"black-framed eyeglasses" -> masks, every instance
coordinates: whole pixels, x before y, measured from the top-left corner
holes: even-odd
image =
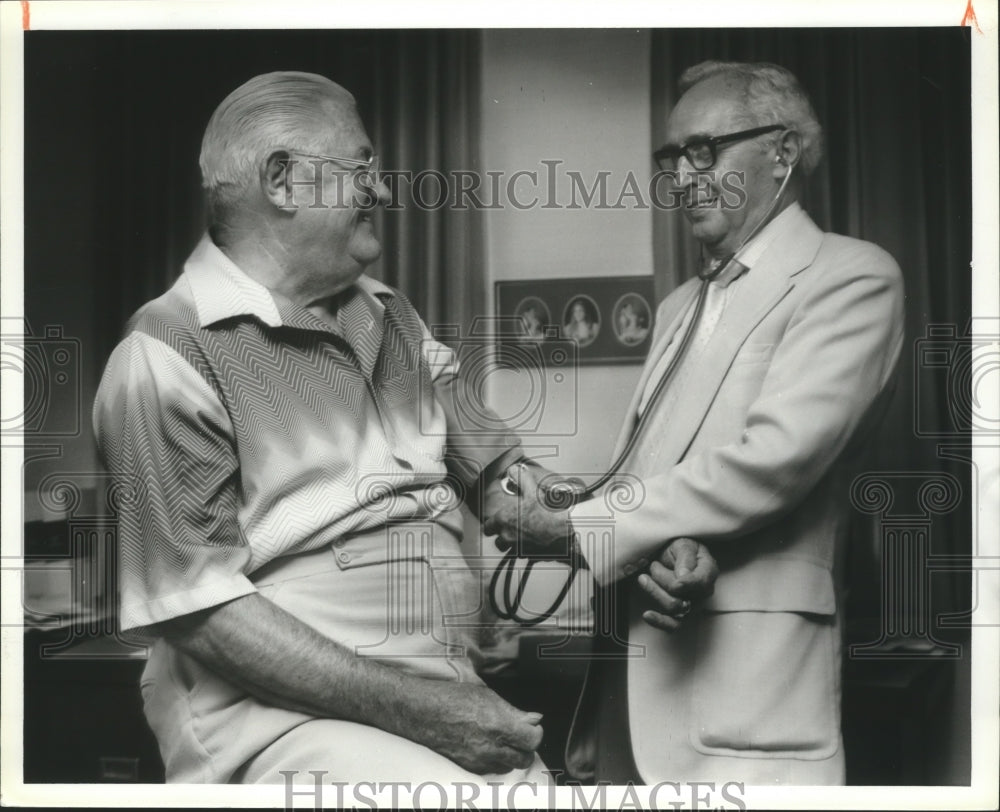
[[[656,151],[653,156],[661,170],[672,171],[676,169],[679,158],[683,155],[695,170],[709,170],[716,164],[719,146],[756,137],[767,133],[786,128],[784,124],[773,124],[718,136],[697,136],[684,144],[676,145],[667,144]]]
[[[380,159],[378,155],[373,155],[369,158],[364,160],[310,153],[298,150],[288,150],[291,154],[338,163],[356,170],[360,174],[367,175],[374,187],[379,183]]]

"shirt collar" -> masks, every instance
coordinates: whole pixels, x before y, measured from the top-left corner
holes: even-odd
[[[781,233],[802,211],[798,202],[794,202],[783,210],[775,217],[736,254],[735,260],[748,269],[756,265],[770,246]]]
[[[271,328],[284,325],[278,303],[268,289],[248,276],[220,249],[215,245],[206,232],[184,266],[184,273],[188,280],[201,327],[208,327],[223,319],[245,316],[255,317]],[[380,299],[394,296],[395,292],[390,287],[363,274],[354,285],[362,291]]]

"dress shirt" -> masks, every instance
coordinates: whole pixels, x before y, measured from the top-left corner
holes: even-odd
[[[802,211],[797,202],[790,205],[771,221],[737,253],[727,269],[718,277],[709,282],[704,306],[689,347],[666,390],[677,389],[696,364],[697,359],[711,337],[728,304],[732,299],[749,270],[758,262],[780,229],[780,222],[796,215],[791,213]],[[641,417],[648,405],[656,386],[671,363],[683,338],[691,327],[691,321],[694,315],[696,300],[687,310],[678,329],[658,360],[648,380],[637,410],[637,416]]]

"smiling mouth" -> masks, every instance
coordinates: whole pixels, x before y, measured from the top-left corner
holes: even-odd
[[[690,210],[706,209],[711,208],[716,208],[719,203],[719,196],[714,196],[710,198],[695,200],[688,200],[686,203],[686,208]]]
[[[705,200],[693,201],[686,204],[685,209],[685,213],[689,216],[695,217],[712,212],[717,211],[719,207],[720,200],[718,196]]]

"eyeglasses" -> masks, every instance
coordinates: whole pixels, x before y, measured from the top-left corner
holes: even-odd
[[[290,153],[300,156],[334,162],[356,168],[359,175],[366,175],[373,187],[379,184],[380,161],[379,155],[372,155],[368,160],[363,160],[318,154],[289,149]]]
[[[695,170],[709,170],[715,165],[719,146],[751,138],[781,129],[786,129],[784,124],[774,124],[718,136],[706,136],[696,137],[681,145],[666,145],[654,152],[653,156],[661,170],[672,171],[676,169],[679,158],[683,155]]]

